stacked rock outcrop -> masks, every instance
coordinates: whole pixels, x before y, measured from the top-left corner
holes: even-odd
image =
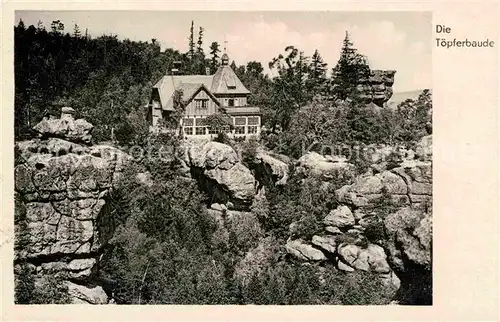
[[[107,295],[101,287],[90,282],[95,271],[102,248],[107,238],[105,228],[106,200],[124,165],[130,159],[128,155],[111,146],[90,146],[92,125],[84,120],[73,120],[73,109],[65,107],[60,118],[46,117],[33,128],[39,133],[39,138],[17,143],[18,154],[15,169],[15,193],[23,202],[25,214],[15,225],[23,227],[18,232],[26,236],[24,246],[16,255],[15,262],[30,264],[39,277],[48,273],[59,274],[66,279],[69,292],[75,303],[87,302],[101,304],[107,302]]]

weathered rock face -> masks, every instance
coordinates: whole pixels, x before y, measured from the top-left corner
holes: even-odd
[[[356,178],[354,184],[344,186],[335,192],[337,199],[343,203],[349,204],[358,207],[366,206],[382,197],[384,191],[390,194],[394,201],[403,204],[409,203],[406,184],[401,177],[389,171],[384,171],[384,172],[376,174],[369,172]]]
[[[381,107],[391,98],[393,94],[393,90],[394,78],[396,71],[390,70],[371,70],[370,75],[366,78],[360,79],[357,89],[360,93],[361,98],[367,103],[373,103],[380,107]]]
[[[402,271],[405,271],[405,263],[409,263],[421,266],[430,270],[432,258],[431,254],[432,246],[432,217],[428,214],[421,211],[415,210],[408,208],[404,208],[395,213],[388,215],[384,221],[386,229],[390,236],[388,249],[390,253],[391,260],[395,267]]]
[[[88,287],[70,282],[67,282],[66,285],[68,288],[68,292],[72,298],[72,304],[108,304],[108,297],[104,290],[99,286],[90,286]]]
[[[188,150],[189,161],[192,171],[201,186],[218,201],[222,203],[230,202],[234,205],[235,209],[245,209],[250,206],[256,193],[255,179],[250,170],[241,163],[237,154],[230,146],[216,142],[209,142],[201,146],[194,145]]]
[[[406,160],[413,160],[415,157],[415,152],[412,150],[402,146],[395,146],[380,144],[373,144],[362,147],[357,147],[354,152],[358,156],[371,164],[371,168],[374,173],[379,173],[394,167],[394,165]]]
[[[356,245],[348,244],[342,244],[338,246],[338,253],[341,261],[353,268],[366,271],[371,271],[376,273],[387,274],[391,272],[384,250],[380,245],[370,244],[364,249]]]
[[[73,116],[75,112],[71,107],[63,107],[61,117],[57,118],[50,116],[44,117],[41,122],[34,126],[33,128],[42,138],[51,137],[55,137],[64,138],[69,141],[81,143],[90,143],[91,139],[91,132],[93,128],[93,125],[83,119],[79,119],[75,120]]]
[[[16,255],[16,261],[36,263],[36,272],[42,275],[47,272],[62,273],[73,281],[84,281],[90,277],[98,260],[100,250],[106,238],[102,223],[106,199],[114,183],[118,178],[124,164],[130,160],[129,156],[117,149],[109,146],[100,146],[88,147],[64,140],[66,134],[68,139],[86,141],[89,131],[78,132],[81,128],[73,128],[71,116],[64,115],[59,119],[42,120],[36,127],[45,135],[61,136],[62,138],[51,137],[44,140],[37,139],[17,143],[19,155],[15,169],[15,191],[24,203],[25,215],[16,225],[23,225],[21,233],[27,236],[24,247]]]
[[[286,184],[289,176],[289,168],[288,164],[276,158],[261,150],[256,153],[256,162],[257,172],[262,181],[264,180],[268,180],[272,182],[277,186]]]
[[[287,242],[285,247],[287,252],[294,257],[300,260],[307,261],[317,261],[326,260],[326,256],[323,252],[319,250],[299,239],[291,240]]]
[[[346,185],[335,191],[336,199],[340,204],[323,219],[324,233],[317,233],[310,241],[300,239],[300,235],[293,235],[296,239],[287,243],[286,248],[287,252],[296,258],[306,261],[333,261],[337,269],[347,272],[361,270],[375,273],[381,280],[383,284],[391,289],[400,303],[409,304],[432,304],[432,174],[432,140],[430,136],[422,138],[415,151],[390,147],[369,147],[364,153],[365,159],[372,163],[372,169],[354,179],[352,184]],[[299,160],[299,165],[309,173],[321,174],[330,167],[321,156],[310,153]],[[321,251],[326,257],[321,256],[315,250]],[[381,166],[374,168],[373,163]],[[387,160],[395,155],[395,159]],[[320,165],[316,167],[307,164]],[[392,201],[390,207],[387,201]]]
[[[432,160],[432,135],[427,135],[421,139],[417,145],[416,150],[416,154],[419,160],[424,161],[428,161]]]
[[[359,207],[364,207],[381,198],[383,193],[389,194],[393,201],[401,205],[411,205],[417,207],[432,200],[432,163],[412,160],[410,161],[404,161],[400,166],[389,171],[385,171],[375,174],[369,172],[356,178],[355,182],[351,185],[347,185],[342,187],[336,191],[336,197],[343,203]]]
[[[431,214],[408,208],[403,208],[397,212],[389,215],[384,221],[385,226],[389,236],[387,247],[389,254],[389,261],[400,277],[402,286],[398,296],[400,301],[406,304],[432,304],[432,218]]]
[[[324,218],[324,224],[328,226],[332,226],[340,228],[351,226],[355,225],[355,219],[350,209],[346,206],[339,206],[339,207],[331,211],[329,215]]]
[[[336,248],[337,244],[336,239],[334,236],[326,235],[328,236],[320,236],[316,235],[312,237],[312,244],[332,254],[336,252]]]
[[[306,176],[316,176],[323,180],[330,180],[335,178],[344,179],[352,179],[355,174],[355,166],[347,162],[345,158],[329,156],[323,156],[315,152],[308,152],[299,159],[296,164],[296,174],[303,174]]]

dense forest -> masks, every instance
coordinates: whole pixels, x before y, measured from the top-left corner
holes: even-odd
[[[235,216],[226,220],[223,233],[207,211],[211,197],[180,174],[178,164],[159,158],[144,158],[135,162],[125,170],[124,178],[109,197],[105,215],[112,231],[99,264],[99,283],[109,284],[115,303],[132,304],[344,304],[349,305],[388,304],[395,294],[369,272],[357,271],[347,274],[331,267],[301,263],[285,255],[281,247],[289,238],[291,224],[296,225],[293,234],[310,237],[317,232],[325,215],[340,205],[333,192],[345,184],[345,178],[332,178],[327,189],[315,179],[293,176],[283,187],[265,183],[267,198],[254,201],[249,210],[250,216]],[[75,24],[71,33],[61,20],[52,22],[49,31],[41,23],[27,27],[21,20],[15,28],[15,128],[17,141],[33,137],[31,129],[44,115],[65,106],[72,106],[78,115],[94,125],[93,140],[97,142],[110,141],[112,132],[118,137],[119,147],[135,144],[153,146],[168,145],[176,147],[181,143],[174,137],[148,135],[144,116],[152,85],[173,68],[176,61],[182,61],[183,74],[204,74],[207,67],[214,73],[219,64],[220,46],[216,40],[210,40],[210,53],[204,54],[204,27],[187,26],[188,51],[184,53],[172,48],[162,50],[157,40],[143,41],[120,40],[113,34],[93,38]],[[289,160],[298,159],[307,147],[314,150],[315,144],[353,146],[377,143],[398,144],[413,148],[418,140],[429,132],[432,103],[430,91],[425,90],[417,100],[407,100],[395,109],[383,108],[376,110],[366,106],[357,96],[357,84],[370,70],[367,59],[357,51],[346,33],[339,61],[330,69],[317,50],[309,56],[294,46],[289,46],[265,63],[278,73],[273,79],[264,74],[263,62],[250,61],[245,65],[231,64],[237,75],[252,93],[248,103],[262,107],[264,129],[260,141],[235,142],[225,138],[218,139],[240,152],[244,165],[256,173],[256,151],[261,147]],[[16,277],[16,298],[18,303],[58,303],[67,301],[55,277],[35,289],[30,268],[22,266]],[[382,218],[395,209],[385,194],[372,210]],[[155,181],[148,187],[135,180],[137,174],[149,172]],[[374,226],[366,242],[375,242],[384,235],[380,226]],[[20,219],[25,213],[22,202],[16,202],[16,214]],[[361,174],[366,166],[353,159]]]

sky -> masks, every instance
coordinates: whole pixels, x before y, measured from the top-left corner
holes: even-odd
[[[399,92],[423,89],[432,87],[432,16],[430,12],[398,12],[382,11],[378,12],[292,11],[279,12],[275,11],[262,12],[223,11],[114,11],[16,11],[16,21],[23,20],[26,25],[36,25],[39,20],[49,29],[51,21],[60,20],[65,24],[65,32],[71,32],[76,23],[84,33],[86,28],[91,36],[115,34],[121,39],[149,41],[154,37],[159,41],[163,50],[170,47],[185,52],[188,48],[188,39],[191,20],[195,23],[195,37],[200,26],[204,27],[204,50],[208,55],[211,42],[216,41],[223,47],[227,40],[227,54],[238,66],[254,60],[261,62],[268,72],[268,62],[281,53],[289,45],[293,45],[310,57],[317,49],[331,70],[338,60],[345,32],[349,32],[352,41],[360,53],[366,56],[372,69],[387,69],[396,70],[394,91]]]

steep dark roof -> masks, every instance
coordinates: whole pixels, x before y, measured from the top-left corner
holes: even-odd
[[[183,91],[183,100],[187,100],[203,85],[208,90],[212,83],[213,76],[199,75],[166,75],[159,80],[153,87],[153,88],[158,90],[163,111],[164,110],[174,110],[173,105],[173,95],[174,91],[179,89]]]
[[[167,75],[161,78],[153,87],[153,88],[158,90],[161,104],[163,110],[173,110],[173,99],[172,97],[175,90],[180,89],[183,91],[183,100],[189,100],[195,92],[199,90],[201,86],[205,87],[208,93],[212,95],[215,94],[250,94],[249,90],[245,87],[231,68],[230,66],[222,65],[218,69],[214,75]],[[215,97],[213,97],[216,102],[219,103]]]
[[[215,94],[250,94],[249,90],[245,87],[234,72],[230,66],[224,65],[219,67],[213,77],[213,81],[210,90]]]

